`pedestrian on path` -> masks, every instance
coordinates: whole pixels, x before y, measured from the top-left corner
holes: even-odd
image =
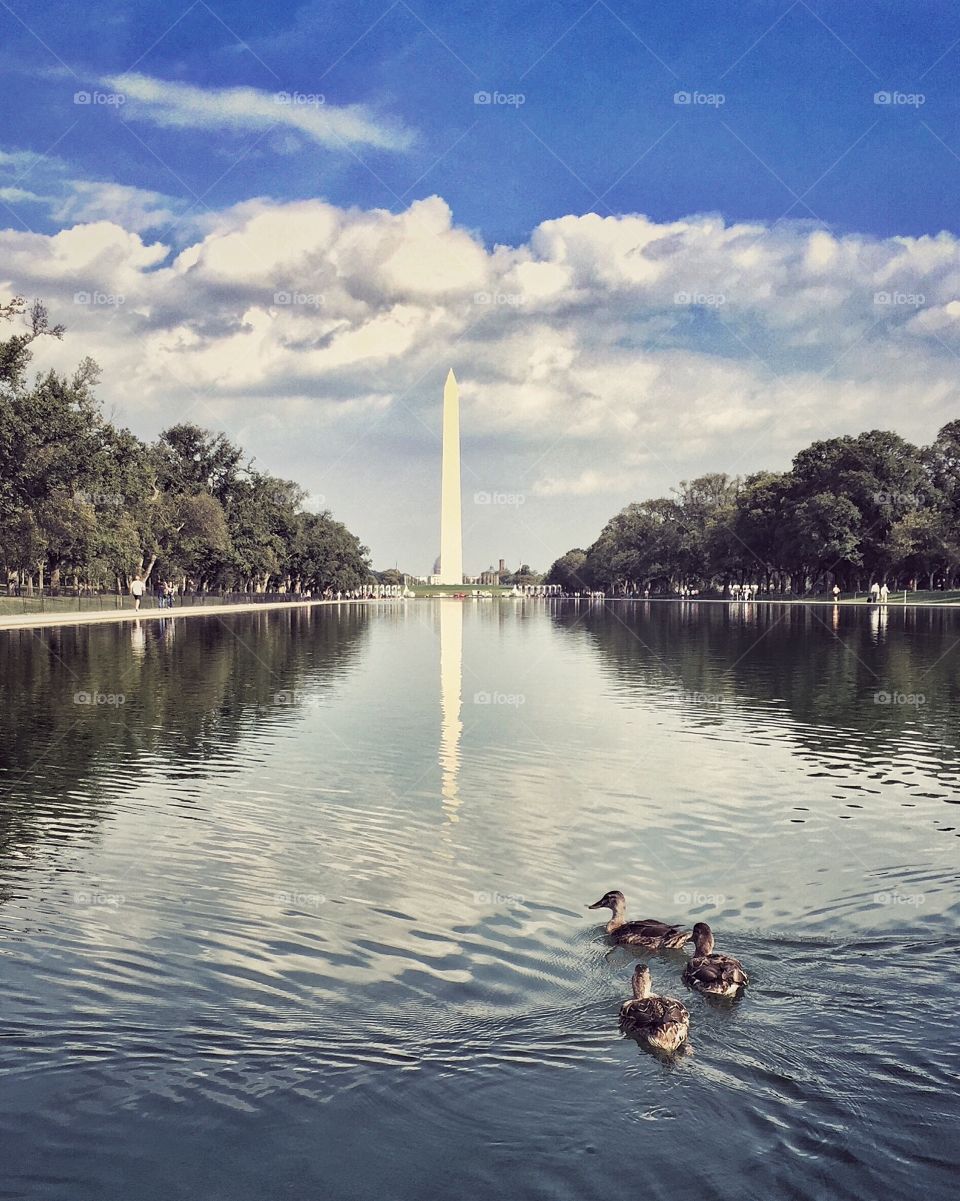
[[[138,573],[131,582],[130,587],[130,592],[134,599],[134,607],[135,611],[139,611],[145,588],[144,582]]]

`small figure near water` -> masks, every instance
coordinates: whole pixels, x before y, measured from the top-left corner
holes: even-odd
[[[145,590],[145,584],[138,572],[130,583],[130,592],[134,599],[134,610],[139,611],[141,603]]]
[[[665,1051],[673,1052],[685,1042],[689,1028],[689,1012],[678,999],[651,994],[651,974],[646,964],[637,964],[632,979],[633,997],[622,1004],[620,1012],[620,1028],[623,1033],[632,1036],[649,1045]]]
[[[613,915],[606,925],[606,931],[617,944],[637,946],[650,951],[682,948],[693,936],[689,930],[654,919],[644,919],[630,922],[626,922],[626,901],[622,892],[616,890],[608,892],[594,904],[588,905],[588,909],[609,908]]]
[[[699,921],[693,928],[693,938],[695,945],[695,952],[683,971],[683,982],[695,990],[708,995],[724,997],[733,997],[750,982],[740,962],[732,956],[714,952],[714,937],[709,925]]]

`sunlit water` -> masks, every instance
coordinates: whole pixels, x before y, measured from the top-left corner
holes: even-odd
[[[0,634],[0,1197],[54,1201],[505,1198],[939,1198],[954,1195],[957,1083],[960,616],[950,613],[667,603],[570,604],[422,602]],[[616,1030],[634,956],[608,947],[589,903],[612,887],[625,891],[632,915],[712,923],[721,947],[740,955],[754,982],[741,1003],[716,1007],[682,987],[683,952],[651,958],[655,988],[683,997],[691,1012],[691,1054],[671,1061],[646,1053]]]

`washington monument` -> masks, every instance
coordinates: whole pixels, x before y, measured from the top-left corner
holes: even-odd
[[[444,387],[442,439],[440,582],[445,585],[463,585],[463,579],[460,452],[459,403],[458,385],[454,373],[450,368]]]

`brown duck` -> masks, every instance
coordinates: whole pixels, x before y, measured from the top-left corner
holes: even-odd
[[[723,997],[734,997],[750,982],[739,960],[731,956],[714,952],[714,936],[708,924],[699,921],[693,928],[695,952],[683,971],[683,983],[704,994]]]
[[[588,909],[609,908],[612,912],[612,919],[606,923],[606,931],[617,944],[636,946],[651,951],[682,948],[693,936],[691,931],[652,918],[626,922],[626,901],[621,891],[610,891],[594,904],[588,905]]]
[[[649,969],[645,964],[637,964],[632,981],[633,997],[622,1004],[620,1012],[620,1031],[651,1046],[670,1052],[677,1050],[686,1040],[689,1028],[689,1012],[678,999],[651,994],[651,977]]]

